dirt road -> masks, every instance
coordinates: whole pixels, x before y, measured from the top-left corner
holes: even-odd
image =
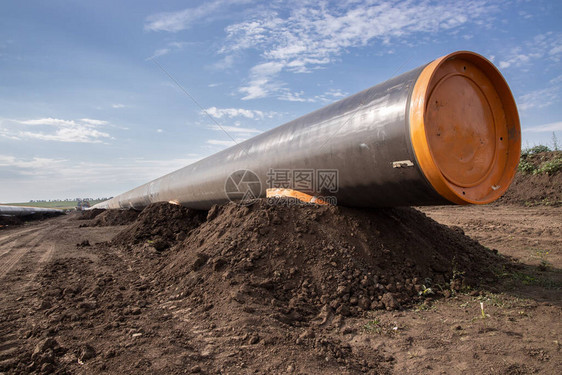
[[[75,250],[76,241],[80,242],[84,235],[96,241],[108,240],[120,229],[116,228],[84,228],[78,229],[74,218],[66,216],[39,222],[33,222],[23,227],[0,231],[0,281],[1,285],[0,300],[0,370],[12,367],[20,361],[19,356],[25,348],[26,341],[22,334],[29,325],[29,319],[47,306],[41,304],[42,288],[37,276],[49,264],[55,259],[67,257],[82,256],[90,258],[96,258],[94,254],[88,253],[77,254]]]
[[[158,252],[137,253],[106,244],[125,226],[79,227],[84,222],[71,215],[33,223],[20,228],[0,231],[0,374],[39,373],[162,373],[209,373],[241,374],[252,373],[353,374],[357,373],[392,374],[496,374],[557,373],[562,366],[562,298],[560,293],[562,284],[562,208],[528,208],[505,206],[483,207],[440,207],[422,209],[427,215],[444,224],[457,226],[484,245],[518,261],[520,266],[501,275],[501,282],[486,290],[451,291],[448,298],[433,299],[429,297],[422,303],[397,311],[371,311],[367,316],[327,319],[322,323],[287,325],[245,307],[248,313],[236,321],[225,321],[216,315],[210,315],[204,301],[194,307],[181,290],[159,286],[152,275],[161,266]]]

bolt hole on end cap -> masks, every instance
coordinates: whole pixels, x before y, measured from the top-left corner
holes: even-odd
[[[514,98],[504,78],[494,65],[485,58],[473,52],[459,51],[440,58],[428,64],[417,79],[412,94],[409,111],[410,138],[419,167],[429,182],[440,195],[456,204],[484,204],[492,202],[503,195],[513,180],[519,160],[521,148],[521,135],[519,118]]]

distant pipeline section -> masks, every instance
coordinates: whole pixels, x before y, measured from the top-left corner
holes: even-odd
[[[256,197],[266,197],[266,188],[287,187],[270,185],[272,171],[286,171],[294,176],[298,171],[313,171],[313,177],[324,171],[336,171],[336,184],[328,192],[292,187],[303,192],[321,196],[329,195],[338,205],[364,207],[458,204],[486,204],[498,199],[508,188],[516,172],[521,148],[520,123],[514,98],[504,78],[490,61],[473,52],[459,51],[439,58],[425,65],[327,106],[99,204],[93,208],[142,208],[151,203],[168,201],[196,209],[208,209],[213,205],[244,198],[246,194],[232,195],[232,188],[247,189],[247,193]]]
[[[22,206],[16,206],[0,205],[0,216],[28,216],[37,214],[41,214],[54,215],[52,216],[63,214],[64,212],[63,210],[47,208],[32,207]]]

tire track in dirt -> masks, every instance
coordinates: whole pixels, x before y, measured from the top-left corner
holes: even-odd
[[[13,228],[9,230],[0,231],[0,247],[7,241],[14,237],[20,236],[33,231],[38,231],[47,227],[51,224],[47,222],[42,222],[40,223],[34,223],[29,226],[26,225],[24,228],[19,227],[17,228]]]
[[[29,233],[26,237],[15,240],[11,246],[4,252],[0,256],[0,279],[4,278],[6,275],[21,259],[25,255],[38,245],[38,244],[46,235],[40,231],[36,231],[29,235]]]
[[[23,309],[32,307],[22,305],[23,297],[31,295],[36,288],[30,288],[44,265],[52,259],[55,251],[55,243],[46,239],[47,237],[54,234],[49,225],[42,224],[36,227],[23,230],[3,237],[2,250],[0,257],[0,280],[5,281],[10,276],[10,272],[19,264],[24,265],[24,274],[10,281],[10,290],[5,290],[0,301],[0,372],[13,367],[18,361],[18,356],[22,348],[23,339],[20,333]]]

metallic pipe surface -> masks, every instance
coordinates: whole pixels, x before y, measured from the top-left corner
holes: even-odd
[[[337,191],[321,191],[319,195],[336,197],[338,205],[365,207],[456,204],[483,204],[499,199],[514,178],[520,154],[520,125],[515,102],[507,84],[493,64],[480,55],[460,50],[254,137],[183,168],[94,206],[94,208],[142,208],[153,202],[169,201],[196,209],[209,209],[212,205],[226,203],[234,197],[226,192],[241,178],[245,169],[253,172],[260,183],[254,195],[265,198],[266,188],[271,187],[267,182],[272,170],[307,171],[337,170]]]
[[[22,206],[18,206],[0,205],[0,215],[5,216],[26,216],[38,213],[42,213],[61,214],[65,212],[63,210],[47,208],[32,207]]]

